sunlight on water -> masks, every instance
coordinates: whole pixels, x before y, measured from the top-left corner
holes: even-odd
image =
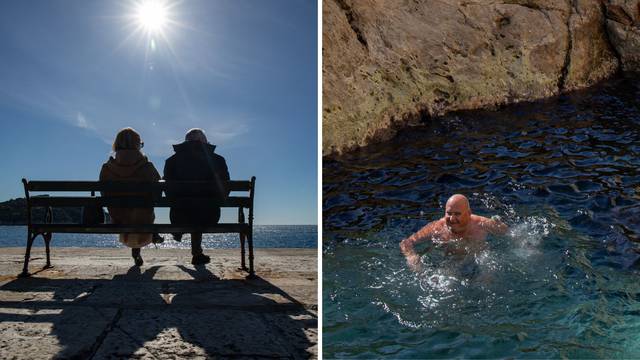
[[[640,175],[640,110],[636,105],[640,87],[633,80],[612,80],[595,89],[539,103],[510,106],[498,112],[465,112],[399,133],[395,139],[323,163],[323,331],[324,353],[326,357],[400,358],[640,358],[637,334],[640,329],[639,237],[640,229]],[[424,244],[416,249],[421,256],[421,271],[410,271],[399,249],[399,242],[429,222],[442,216],[447,198],[456,192],[468,195],[474,213],[485,216],[499,215],[511,228],[506,236],[488,237],[486,246],[473,249],[464,244]]]
[[[259,248],[315,248],[317,244],[317,227],[313,225],[255,225],[254,230],[254,247]],[[52,247],[124,247],[118,240],[118,236],[113,234],[53,234]],[[22,247],[26,245],[26,226],[0,226],[0,247]],[[203,248],[237,248],[239,244],[239,234],[203,234]],[[165,242],[156,246],[160,248],[175,248],[190,249],[190,234],[185,234],[182,242],[174,241],[170,234],[160,234],[165,238]],[[34,246],[44,246],[42,239],[38,237],[34,242]],[[154,248],[153,244],[148,248]]]

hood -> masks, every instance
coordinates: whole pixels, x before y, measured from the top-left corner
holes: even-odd
[[[207,150],[211,152],[215,151],[216,146],[208,143],[207,144],[197,141],[185,141],[179,144],[173,145],[174,150],[176,153],[181,152],[202,152],[202,150]]]
[[[120,177],[130,177],[139,169],[144,166],[149,162],[147,157],[137,150],[120,150],[116,152],[115,157],[110,157],[105,166],[109,171]]]

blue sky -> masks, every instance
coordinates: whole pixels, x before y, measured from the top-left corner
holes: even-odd
[[[108,158],[115,133],[122,127],[131,126],[140,132],[145,143],[144,150],[161,174],[165,159],[173,153],[171,145],[182,141],[186,130],[193,127],[202,127],[219,154],[226,157],[232,179],[247,179],[254,174],[257,178],[256,219],[257,224],[317,224],[317,2],[308,0],[264,1],[222,0],[165,1],[167,20],[160,32],[150,33],[140,29],[140,20],[135,17],[138,1],[109,1],[81,0],[31,2],[9,0],[0,2],[0,149],[3,155],[0,161],[0,202],[24,195],[20,178],[39,179],[92,180],[97,178],[102,163]],[[166,211],[159,211],[159,220],[166,221]]]

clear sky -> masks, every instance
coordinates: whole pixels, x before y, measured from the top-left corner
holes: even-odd
[[[0,3],[0,201],[25,196],[20,178],[44,180],[97,180],[101,165],[109,157],[113,140],[119,129],[129,125],[140,132],[145,144],[144,150],[161,174],[165,159],[173,153],[171,145],[183,141],[185,131],[193,127],[203,128],[218,153],[226,158],[232,179],[248,179],[253,175],[257,176],[256,224],[317,224],[317,2],[312,0],[211,0],[159,1],[159,5],[140,7],[142,1],[73,0],[45,1],[6,0]],[[166,221],[166,212],[159,211],[159,220]]]

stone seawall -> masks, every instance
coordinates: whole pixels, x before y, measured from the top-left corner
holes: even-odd
[[[620,70],[640,71],[640,0],[508,0],[502,1],[442,0],[327,0],[323,3],[323,155],[336,154],[393,136],[397,128],[431,117],[440,116],[452,111],[495,107],[500,105],[546,98],[565,92],[590,86]]]

